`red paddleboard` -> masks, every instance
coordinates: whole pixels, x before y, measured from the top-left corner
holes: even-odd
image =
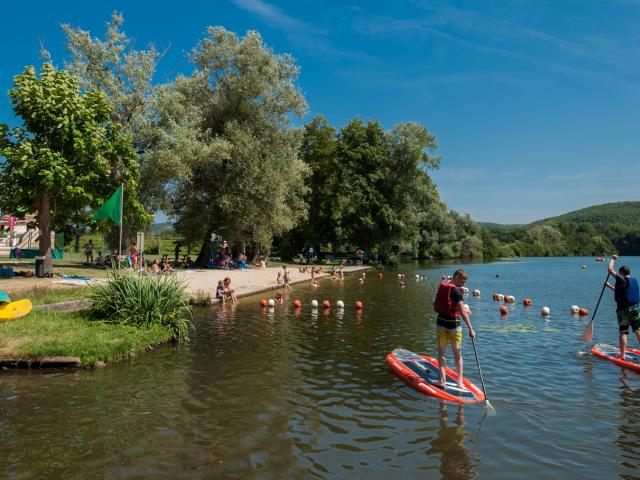
[[[436,359],[425,355],[420,355],[401,348],[397,348],[386,357],[386,361],[393,373],[411,387],[421,393],[452,402],[463,403],[475,403],[484,401],[485,397],[481,389],[465,378],[463,382],[464,388],[458,388],[457,383],[457,373],[447,367],[445,371],[446,375],[446,388],[437,387],[432,383],[439,381],[438,363]]]
[[[592,354],[597,357],[610,361],[620,366],[640,373],[640,350],[628,348],[625,349],[625,360],[619,359],[620,348],[604,344],[597,344],[592,347]]]

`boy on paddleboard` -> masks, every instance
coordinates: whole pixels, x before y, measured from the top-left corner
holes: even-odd
[[[474,337],[475,333],[472,327],[468,310],[463,303],[463,293],[460,288],[464,286],[468,278],[468,274],[463,269],[459,269],[454,272],[451,283],[441,283],[437,293],[434,308],[438,314],[437,318],[438,360],[440,377],[439,386],[443,388],[446,384],[446,362],[445,353],[447,344],[450,344],[455,363],[458,376],[458,387],[463,389],[463,363],[461,351],[462,341],[462,329],[460,320],[462,317],[468,328],[470,337]]]
[[[616,312],[619,328],[619,337],[620,359],[624,360],[629,326],[640,343],[640,291],[636,278],[630,276],[630,268],[625,265],[621,266],[616,274],[614,265],[619,256],[612,255],[608,266],[609,274],[615,277],[615,287],[607,282],[606,286],[614,291],[614,295],[617,305]]]

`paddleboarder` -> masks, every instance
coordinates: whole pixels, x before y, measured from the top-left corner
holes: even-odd
[[[614,292],[614,297],[617,305],[616,312],[619,328],[619,337],[620,359],[624,360],[628,333],[630,326],[640,344],[640,293],[638,283],[635,277],[630,276],[631,271],[629,266],[624,265],[619,268],[618,272],[615,271],[615,262],[619,257],[613,254],[608,265],[609,274],[615,278],[615,286],[611,285],[608,281],[604,284]]]
[[[471,338],[475,337],[475,333],[472,327],[468,309],[465,309],[463,293],[461,289],[467,281],[468,275],[463,269],[459,269],[454,272],[451,283],[441,283],[437,293],[434,308],[438,314],[437,316],[438,360],[440,379],[439,386],[444,388],[446,379],[445,373],[446,361],[445,355],[447,344],[450,344],[458,376],[458,387],[463,389],[463,363],[461,350],[462,344],[462,336],[461,317],[466,324]]]

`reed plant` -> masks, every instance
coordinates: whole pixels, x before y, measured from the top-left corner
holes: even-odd
[[[93,304],[91,309],[93,318],[106,322],[127,325],[132,325],[143,328],[152,328],[159,325],[169,329],[174,341],[188,341],[188,331],[191,324],[191,308],[184,282],[174,275],[147,275],[125,271],[112,270],[110,274],[108,283],[97,287],[91,297]]]

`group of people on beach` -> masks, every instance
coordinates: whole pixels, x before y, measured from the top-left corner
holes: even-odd
[[[179,259],[179,247],[176,248],[176,259],[172,262],[167,255],[163,255],[161,259],[154,259],[147,266],[144,258],[138,248],[135,241],[129,246],[127,255],[123,255],[120,259],[123,264],[128,268],[132,270],[156,274],[168,274],[181,267],[188,268],[194,267],[194,263],[191,257],[187,256],[185,260],[181,262]],[[119,256],[117,248],[113,250],[105,256],[100,250],[95,260],[95,266],[104,268],[116,266],[118,265]],[[95,247],[91,239],[84,245],[84,254],[86,258],[86,264],[94,265],[94,251]]]
[[[247,267],[247,257],[245,252],[241,251],[234,257],[233,257],[231,248],[229,246],[227,241],[223,241],[218,247],[215,258],[212,258],[209,264],[210,267],[223,269],[227,270],[232,269],[236,269],[245,270]]]

